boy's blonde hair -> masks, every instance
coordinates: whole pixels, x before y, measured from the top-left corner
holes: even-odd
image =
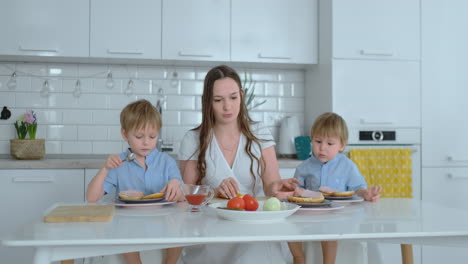
[[[131,131],[139,130],[147,128],[155,128],[159,132],[162,126],[160,114],[157,110],[149,101],[142,99],[129,104],[121,111],[120,118],[121,128],[127,133]]]
[[[319,136],[326,137],[335,137],[335,136],[339,137],[343,146],[346,146],[348,142],[348,129],[345,121],[342,117],[335,113],[327,112],[320,115],[315,121],[311,129],[311,141],[315,137]]]

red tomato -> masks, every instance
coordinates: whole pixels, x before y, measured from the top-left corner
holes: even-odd
[[[227,204],[227,208],[232,209],[245,209],[245,203],[243,199],[239,197],[235,197],[235,198],[230,199]]]
[[[259,205],[258,201],[255,198],[248,194],[247,194],[243,196],[243,199],[245,203],[245,210],[250,211],[256,211],[258,209]]]

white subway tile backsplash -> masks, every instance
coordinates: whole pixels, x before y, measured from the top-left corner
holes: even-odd
[[[0,141],[3,140],[7,140],[12,139],[17,137],[16,134],[14,126],[14,121],[11,121],[7,123],[5,120],[1,120],[0,123],[0,132],[1,130],[0,137]]]
[[[285,97],[277,99],[279,100],[279,109],[277,110],[288,112],[304,112],[304,99],[302,98],[283,98]]]
[[[49,140],[58,140],[56,141],[63,140],[75,140],[79,139],[77,135],[77,126],[73,125],[48,125],[46,129],[46,133],[47,135],[46,139]],[[38,127],[39,131],[40,127]]]
[[[93,118],[93,110],[85,110],[79,109],[81,110],[64,110],[61,112],[63,117],[63,124],[89,125],[92,124]]]
[[[152,66],[140,65],[137,67],[138,71],[138,78],[153,79],[164,79],[166,75],[166,71],[165,67],[161,66]]]
[[[120,123],[120,112],[122,111],[112,110],[95,110],[97,111],[93,111],[93,124],[102,125],[119,125]]]
[[[117,141],[98,141],[96,142],[92,142],[92,154],[113,154],[122,152],[126,147],[127,149],[127,144],[125,141],[124,143]]]
[[[181,84],[181,93],[187,95],[202,95],[203,93],[203,81],[182,81]]]
[[[61,154],[62,152],[62,141],[56,141],[46,140],[45,143],[45,150],[46,154]]]
[[[181,125],[187,126],[194,125],[192,126],[197,126],[201,123],[202,119],[202,115],[201,112],[198,111],[194,112],[183,111],[182,113],[181,111]]]
[[[195,110],[195,97],[193,96],[176,96],[168,95],[166,99],[166,108],[169,110]]]
[[[268,96],[284,96],[284,87],[282,83],[271,82],[267,82],[266,84],[265,82],[265,95]]]
[[[120,132],[120,112],[128,104],[139,99],[146,99],[155,105],[161,88],[163,95],[163,127],[161,136],[165,142],[174,144],[176,153],[180,141],[187,131],[197,126],[201,121],[201,97],[204,79],[211,67],[185,67],[161,65],[124,65],[57,63],[20,63],[0,62],[0,107],[7,105],[12,112],[11,120],[0,120],[0,154],[9,153],[9,139],[17,137],[12,123],[29,108],[37,112],[39,124],[37,138],[46,138],[46,153],[51,154],[111,154],[120,152],[126,148],[127,144],[122,138]],[[303,129],[305,87],[303,70],[282,70],[237,68],[240,76],[243,80],[245,71],[255,83],[255,101],[268,100],[265,104],[250,111],[253,120],[262,122],[271,129],[273,135],[277,138],[280,121],[285,115],[293,115],[297,116]],[[13,90],[9,90],[6,86],[12,72],[16,67],[18,76],[17,80],[18,86]],[[50,94],[46,96],[39,95],[45,79],[49,81]],[[115,86],[111,89],[106,87],[107,73],[111,70]],[[78,97],[73,97],[76,81],[79,77],[82,94]],[[124,93],[130,78],[134,81],[134,89],[129,96]]]
[[[87,126],[83,125],[78,127],[78,140],[83,140],[87,141],[92,140],[107,140],[108,138],[107,126],[97,126],[95,125],[91,126]]]
[[[163,109],[162,116],[162,122],[163,126],[175,126],[180,125],[180,112],[178,111],[164,111]]]
[[[89,141],[63,141],[62,144],[62,153],[79,154],[88,154],[92,153],[92,143]]]
[[[108,135],[108,140],[112,141],[116,141],[123,140],[121,132],[121,128],[120,124],[117,126],[110,126],[106,129],[108,129],[107,133]]]

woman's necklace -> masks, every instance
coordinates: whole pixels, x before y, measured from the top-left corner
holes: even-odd
[[[221,141],[219,142],[222,149],[229,152],[233,152],[237,149],[238,143],[238,139],[233,145],[228,147],[224,145]]]

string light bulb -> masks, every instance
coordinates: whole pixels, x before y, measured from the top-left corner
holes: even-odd
[[[127,87],[125,90],[125,94],[128,96],[132,95],[133,93],[134,87],[134,83],[132,79],[131,78],[128,82]]]
[[[75,88],[73,92],[73,96],[76,98],[79,98],[81,96],[82,92],[81,87],[81,83],[79,79],[78,79],[75,84]]]
[[[114,81],[112,76],[112,72],[109,71],[107,75],[106,83],[106,87],[110,89],[112,89],[114,86]]]
[[[10,77],[9,81],[7,83],[7,87],[11,90],[15,89],[17,86],[17,80],[16,76],[17,78],[16,70],[15,73],[14,71]]]
[[[45,80],[42,86],[42,89],[40,91],[40,95],[43,97],[48,97],[50,93],[49,84],[48,80]]]

